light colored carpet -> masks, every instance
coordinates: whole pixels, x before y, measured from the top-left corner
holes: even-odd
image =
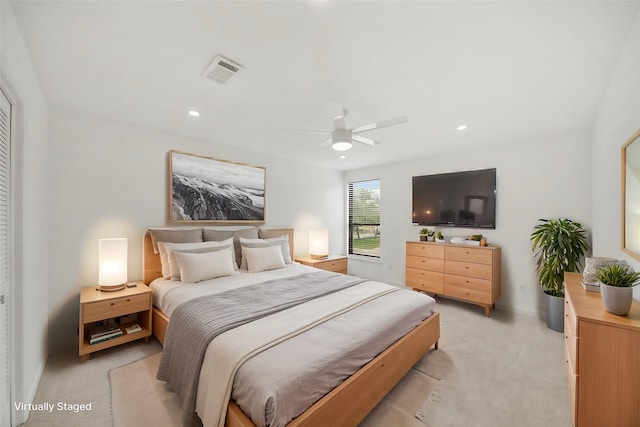
[[[165,383],[155,378],[161,355],[160,353],[126,366],[111,370],[109,374],[111,383],[112,397],[113,427],[181,427],[180,419],[181,409],[176,395],[167,389]],[[425,426],[415,415],[433,391],[443,382],[427,374],[426,366],[439,365],[438,375],[451,371],[446,354],[432,349],[403,379],[383,400],[360,425],[364,427],[386,427],[395,425],[408,426]],[[146,408],[142,412],[139,408]]]
[[[441,314],[441,332],[440,349],[423,357],[403,380],[362,423],[367,427],[454,427],[571,426],[564,363],[564,335],[548,330],[540,319],[499,310],[493,311],[491,318],[486,318],[480,307],[444,299],[438,299],[438,308]],[[118,373],[115,369],[149,357],[162,351],[154,340],[151,344],[133,343],[97,353],[86,363],[80,363],[75,351],[62,352],[49,357],[34,403],[53,402],[92,402],[92,411],[88,413],[51,413],[33,412],[25,426],[137,426],[140,419],[155,418],[163,409],[145,404],[132,405],[128,408],[134,418],[118,425],[112,417],[110,393],[109,372]],[[134,390],[145,385],[129,380],[127,388]],[[417,411],[426,414],[423,422],[415,417]],[[113,409],[114,415],[120,410],[114,396]],[[152,380],[155,372],[147,367],[146,375]],[[148,391],[139,391],[136,398],[149,395]],[[163,420],[153,423],[154,427],[166,426]],[[168,417],[178,416],[171,410]],[[128,406],[132,400],[121,400]],[[426,400],[425,410],[419,411]]]

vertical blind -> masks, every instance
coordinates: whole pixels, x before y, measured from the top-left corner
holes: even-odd
[[[9,211],[10,171],[10,144],[11,104],[0,90],[0,426],[9,426],[11,421],[9,358],[9,292],[10,288],[9,253]]]
[[[349,183],[348,191],[349,203],[348,216],[349,234],[348,238],[349,248],[349,254],[352,254],[375,257],[380,257],[380,180],[369,180]]]

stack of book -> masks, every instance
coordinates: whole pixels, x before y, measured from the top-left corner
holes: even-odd
[[[111,327],[102,327],[94,328],[89,331],[89,342],[91,345],[95,344],[115,338],[123,335],[122,330],[118,327],[113,326]]]

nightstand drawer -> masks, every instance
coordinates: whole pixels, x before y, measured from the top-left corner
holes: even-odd
[[[146,310],[150,310],[149,293],[141,295],[135,295],[84,304],[83,306],[83,320],[87,323],[106,319]]]
[[[341,258],[343,259],[329,260],[317,263],[315,267],[328,271],[337,272],[345,272],[347,269],[347,258]]]

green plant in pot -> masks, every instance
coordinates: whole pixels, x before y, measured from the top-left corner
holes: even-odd
[[[422,228],[419,233],[421,242],[422,241],[427,241],[427,237],[430,231],[426,228]]]
[[[549,328],[559,332],[564,330],[564,273],[580,271],[583,259],[587,251],[588,247],[586,232],[580,223],[567,219],[561,219],[538,219],[539,223],[535,226],[530,238],[540,285],[544,292],[546,301],[546,321]]]
[[[640,280],[640,272],[633,272],[627,265],[613,264],[598,271],[597,278],[600,283],[601,298],[607,311],[617,315],[627,315],[631,308],[633,296],[633,288]]]

